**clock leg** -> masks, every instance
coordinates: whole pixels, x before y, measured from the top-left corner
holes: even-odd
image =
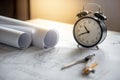
[[[80,45],[78,43],[77,47],[80,48]]]
[[[91,47],[92,50],[99,50],[98,44],[97,46]]]
[[[99,48],[100,47],[96,46],[96,49],[99,50]]]

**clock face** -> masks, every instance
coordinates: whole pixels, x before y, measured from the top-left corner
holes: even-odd
[[[92,47],[97,45],[100,41],[103,33],[102,34],[102,30],[101,27],[99,23],[96,19],[89,17],[85,17],[87,18],[83,18],[77,21],[74,27],[73,33],[74,35],[74,37],[78,43],[79,44],[85,47]]]

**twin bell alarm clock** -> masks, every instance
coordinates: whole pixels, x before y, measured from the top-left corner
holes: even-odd
[[[74,25],[73,32],[74,39],[75,39],[78,44],[79,45],[83,47],[89,48],[92,47],[96,46],[100,43],[103,42],[106,37],[107,33],[107,29],[105,24],[105,20],[107,19],[105,15],[104,15],[102,11],[101,13],[101,9],[100,5],[94,3],[94,4],[91,5],[98,5],[95,7],[98,7],[98,10],[95,12],[84,10],[81,12],[77,14],[78,19],[79,18]]]

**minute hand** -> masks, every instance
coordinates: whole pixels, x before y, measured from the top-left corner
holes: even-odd
[[[88,33],[89,32],[86,32],[79,34],[79,36],[83,35]]]

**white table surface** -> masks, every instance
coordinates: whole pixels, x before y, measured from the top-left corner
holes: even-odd
[[[72,30],[74,25],[56,22],[47,21],[39,19],[40,20],[33,20],[33,22],[40,25],[53,26],[59,31],[60,36],[58,44],[53,48],[41,50],[35,47],[31,47],[27,49],[23,50],[19,50],[19,49],[2,44],[0,44],[0,80],[120,80],[120,37],[120,33],[111,31],[108,31],[107,37],[106,37],[105,41],[100,44],[99,45],[100,50],[92,49],[87,49],[82,47],[78,48],[76,43],[73,37]],[[96,55],[93,61],[97,62],[98,64],[99,65],[95,68],[96,70],[95,74],[91,74],[87,76],[82,76],[82,70],[84,66],[84,64],[79,64],[72,67],[68,69],[62,70],[61,69],[61,68],[63,65],[71,62],[89,55],[90,54],[96,54]]]

